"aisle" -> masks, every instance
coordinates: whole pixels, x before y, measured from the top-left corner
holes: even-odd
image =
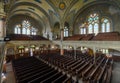
[[[6,69],[7,75],[6,76],[7,78],[6,83],[15,83],[15,79],[13,71],[11,62],[6,64]]]
[[[112,74],[112,82],[110,83],[120,83],[120,62],[114,62]]]

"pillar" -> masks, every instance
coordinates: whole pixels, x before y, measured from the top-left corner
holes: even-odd
[[[94,63],[96,66],[96,49],[97,48],[93,47],[93,51],[94,57]]]
[[[63,43],[64,31],[62,28],[60,31],[61,36],[60,43],[61,41],[60,45],[61,49],[60,50],[60,55],[64,55]]]
[[[17,48],[15,44],[14,51],[14,56],[16,60],[17,58],[17,53],[18,55],[17,51]]]
[[[76,46],[74,44],[74,58],[76,59],[77,58],[76,51]]]
[[[7,30],[4,30],[5,26],[5,17],[4,6],[4,2],[3,4],[2,0],[0,2],[0,40],[4,40],[3,39],[5,36],[5,31]],[[0,50],[0,71],[1,69],[0,74],[0,83],[1,83],[1,76],[3,69],[2,70],[3,66],[3,63],[5,55],[5,44],[7,44],[3,41],[1,41],[0,44],[0,48],[3,48],[1,49]]]
[[[31,41],[30,39],[28,42],[28,50],[29,54],[28,52],[29,55],[28,56],[32,55],[31,54],[31,44],[32,46]]]
[[[0,19],[0,38],[4,38],[6,36],[6,32],[5,25],[6,27],[5,19],[6,18],[2,17]]]

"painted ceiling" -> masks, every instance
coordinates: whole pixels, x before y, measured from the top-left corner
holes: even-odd
[[[68,21],[74,19],[74,17],[78,12],[79,11],[84,7],[89,4],[92,3],[99,1],[114,1],[118,2],[119,5],[120,1],[120,0],[4,0],[5,6],[5,12],[7,13],[7,17],[8,19],[6,20],[11,20],[15,16],[24,15],[29,16],[40,22],[41,25],[41,23],[45,23],[44,25],[47,27],[48,24],[50,27],[53,27],[56,22],[63,23],[66,21]]]

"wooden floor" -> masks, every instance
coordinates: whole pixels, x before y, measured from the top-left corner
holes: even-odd
[[[111,83],[120,83],[120,62],[114,62],[113,68],[112,75]],[[6,78],[7,76],[7,79],[5,83],[15,83],[15,78],[12,67],[11,63],[8,63],[7,66],[7,70],[6,68],[7,73]],[[81,81],[78,82],[81,83]]]

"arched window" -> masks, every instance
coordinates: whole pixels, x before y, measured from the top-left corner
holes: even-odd
[[[31,33],[32,35],[36,35],[37,30],[33,27],[31,29]]]
[[[111,30],[111,20],[106,17],[105,19],[102,15],[100,15],[97,13],[92,13],[87,17],[87,21],[83,20],[81,20],[81,22],[85,22],[80,26],[80,33],[83,34],[87,34],[84,32],[87,32],[89,34],[94,33],[95,35],[100,32],[110,32]],[[86,29],[85,30],[85,28],[86,28]]]
[[[99,30],[99,26],[98,23],[95,23],[94,26],[94,32],[96,35],[99,31],[97,30]]]
[[[27,30],[24,26],[22,29],[22,34],[26,34]]]
[[[34,26],[31,26],[30,22],[26,20],[24,20],[23,19],[22,24],[16,25],[14,29],[14,33],[17,34],[21,34],[21,30],[22,32],[22,34],[31,35],[36,35],[37,33],[37,29],[35,28],[32,27]],[[22,26],[19,26],[20,25]],[[21,27],[21,28],[20,29],[20,27]]]
[[[30,25],[29,21],[24,20],[22,23],[22,34],[26,34],[29,35],[30,33]]]
[[[20,26],[21,25],[16,25],[14,29],[14,33],[16,34],[20,34],[21,33]]]
[[[86,28],[81,28],[80,32],[81,30],[81,34],[86,34]]]
[[[99,15],[96,13],[92,13],[94,14],[90,14],[88,18],[88,33],[93,33],[97,34],[99,31],[98,32],[99,28]]]
[[[68,29],[65,25],[64,32],[64,37],[68,37]]]
[[[93,33],[93,29],[92,24],[89,24],[88,29],[88,33]]]
[[[30,28],[27,28],[27,35],[30,35]]]
[[[110,32],[110,21],[106,18],[102,18],[102,32]]]

